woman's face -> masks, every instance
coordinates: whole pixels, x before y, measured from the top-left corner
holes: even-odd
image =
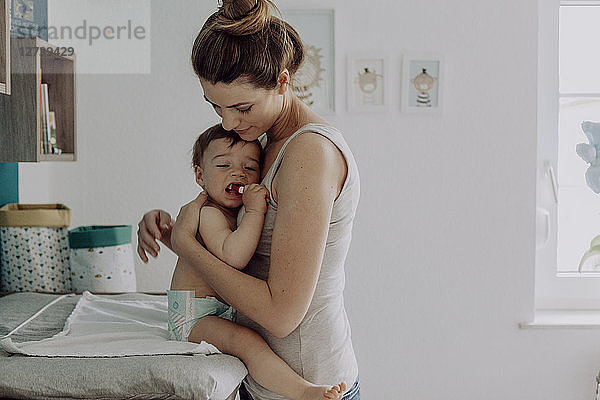
[[[233,82],[229,84],[221,83],[213,84],[205,80],[200,79],[204,92],[204,97],[213,107],[222,120],[222,125],[225,130],[235,130],[242,139],[248,141],[255,140],[272,127],[280,114],[283,106],[283,96],[275,89],[270,90],[256,87],[250,84]]]

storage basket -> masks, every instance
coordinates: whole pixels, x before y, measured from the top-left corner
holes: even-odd
[[[9,204],[0,208],[0,291],[8,293],[29,291],[34,292],[57,293],[69,293],[71,289],[69,266],[69,248],[67,236],[71,209],[61,204]]]
[[[136,280],[131,239],[132,226],[128,225],[116,225],[112,226],[90,226],[78,227],[69,232],[72,291],[79,292],[88,291],[98,293],[136,292]]]

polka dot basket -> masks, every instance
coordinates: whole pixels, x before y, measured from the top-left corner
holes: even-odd
[[[69,247],[67,235],[71,209],[61,204],[9,204],[0,208],[0,292],[6,293],[19,292],[70,293],[71,289],[71,278],[69,268]]]
[[[132,229],[131,225],[114,225],[110,226],[84,226],[69,231],[71,280],[73,292],[89,291],[95,293],[111,293],[136,292],[136,279],[131,241],[131,235]]]

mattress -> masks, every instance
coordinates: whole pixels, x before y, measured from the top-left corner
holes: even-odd
[[[238,358],[223,354],[213,354],[136,356],[108,358],[31,357],[19,355],[12,355],[0,350],[0,397],[18,399],[176,399],[195,399],[234,400],[240,384],[247,373],[245,366]],[[81,295],[61,299],[11,336],[15,343],[45,339],[62,331],[66,321]],[[4,336],[60,295],[31,293],[15,293],[0,298],[0,336]]]

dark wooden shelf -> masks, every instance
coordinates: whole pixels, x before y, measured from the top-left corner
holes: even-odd
[[[22,38],[12,37],[11,42],[11,63],[12,75],[10,96],[0,96],[0,162],[76,161],[76,115],[75,58],[56,54],[56,47],[38,38]],[[50,110],[55,112],[57,128],[56,132],[57,146],[62,149],[63,154],[42,154],[41,137],[41,83],[48,83],[48,99]]]
[[[0,0],[0,94],[5,94],[9,95],[11,91],[10,44],[10,31],[11,27],[10,22],[10,0]]]

